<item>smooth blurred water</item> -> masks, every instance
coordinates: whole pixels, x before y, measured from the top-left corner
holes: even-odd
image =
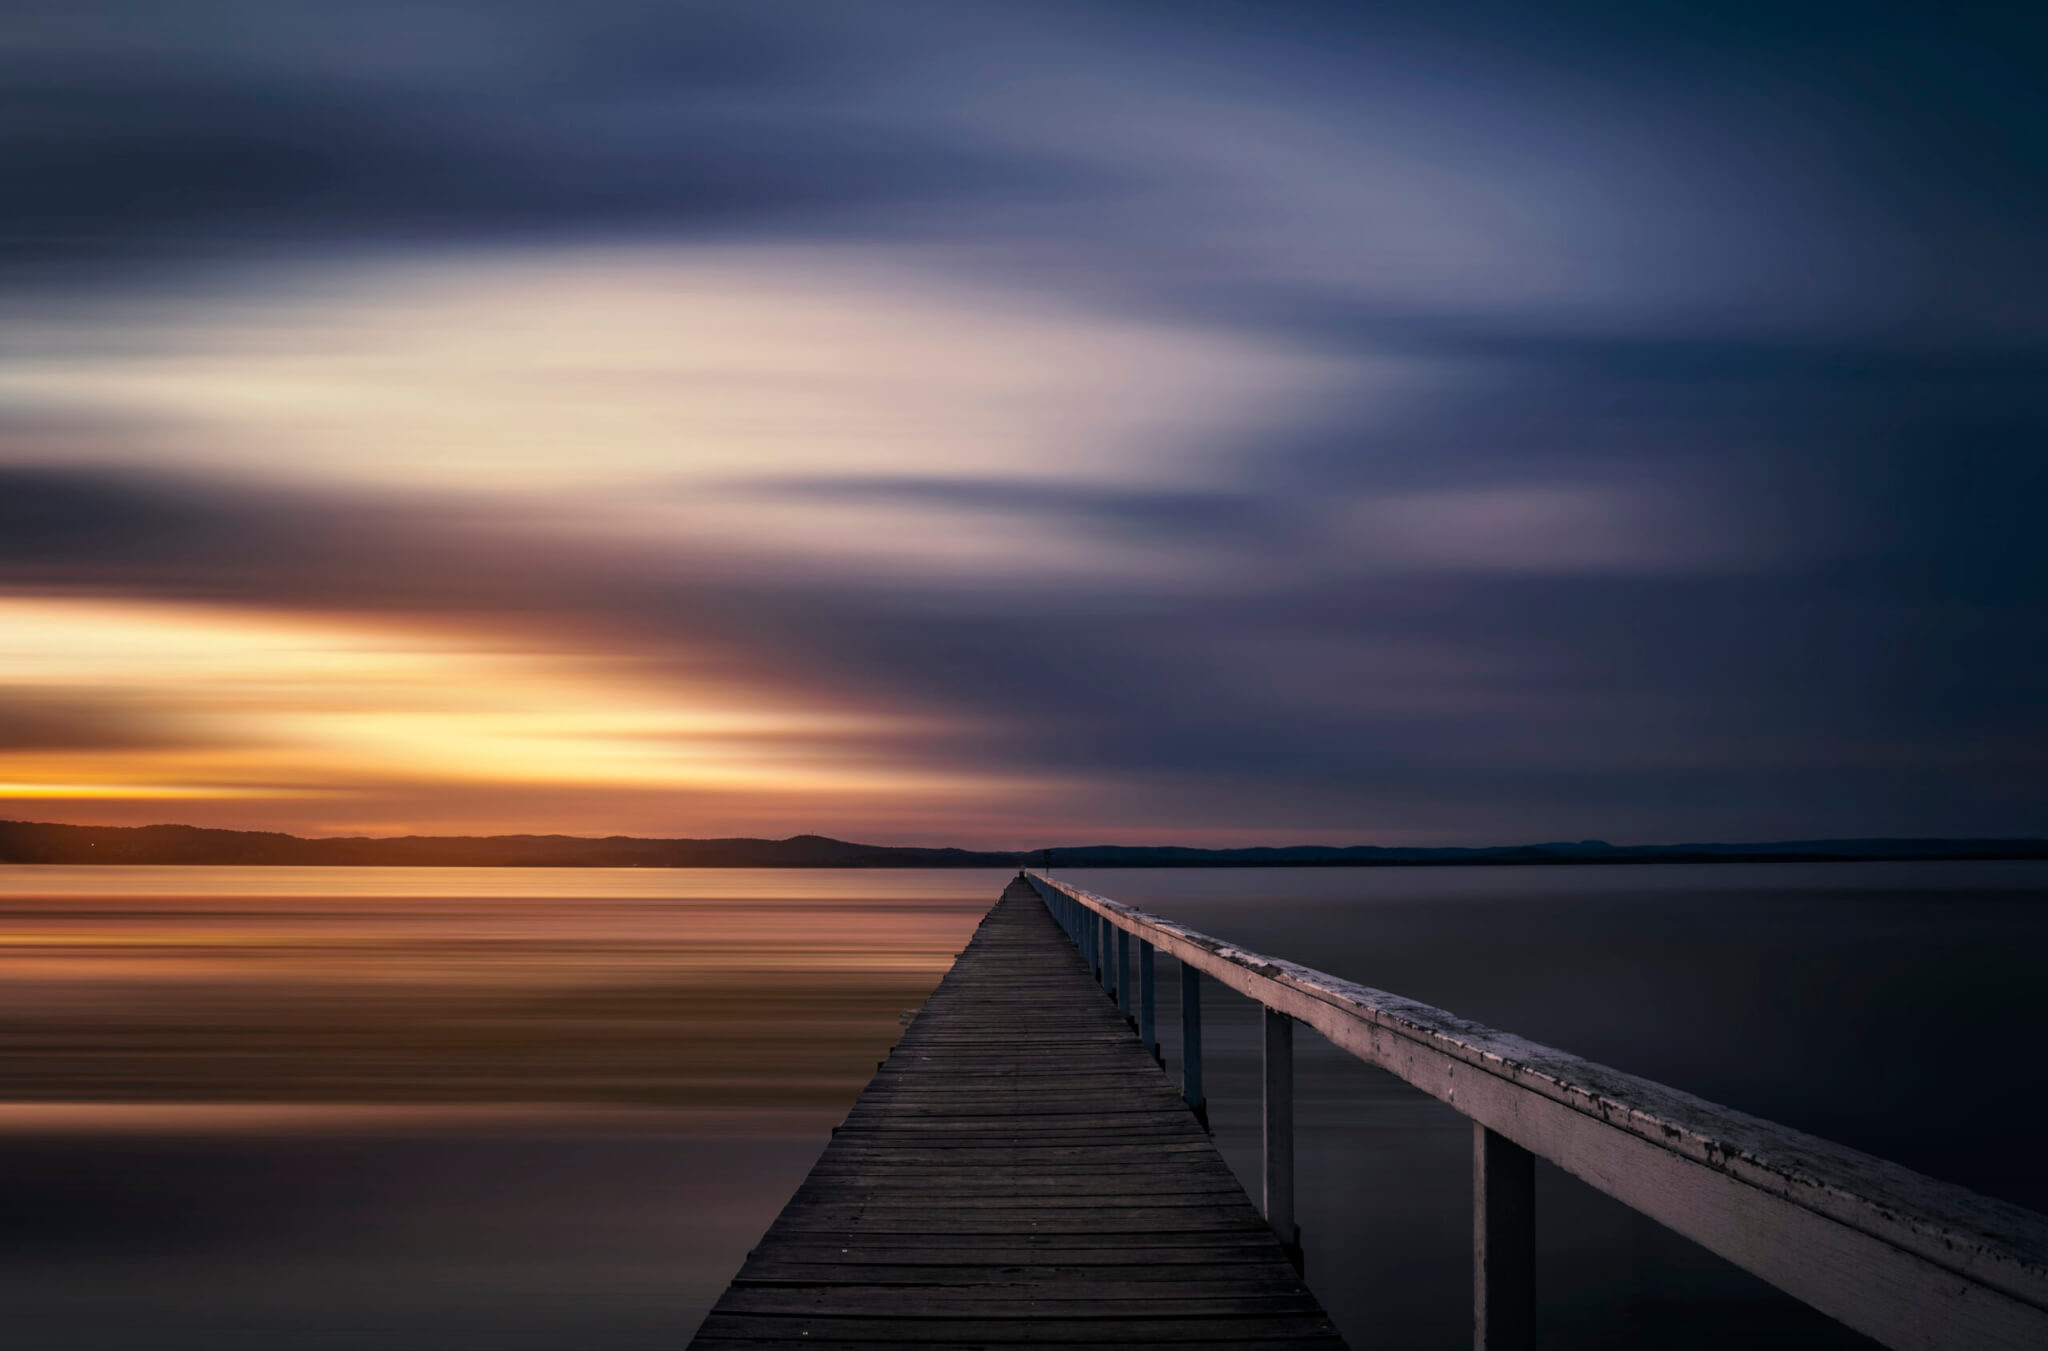
[[[991,872],[11,869],[0,881],[0,1297],[10,1346],[85,1348],[631,1348],[679,1346],[799,1180],[897,1029],[896,1016],[934,983],[1004,881]],[[2048,864],[1856,864],[1061,873],[1079,884],[1270,952],[1453,1010],[2045,1211],[2048,1176],[2035,1147],[2044,1091],[2025,1054],[2048,1027]],[[1456,1114],[1304,1033],[1298,1038],[1301,1208],[1310,1280],[1358,1348],[1469,1346],[1469,1125]],[[1546,1346],[1855,1346],[1857,1339],[1560,1173],[1539,1174],[1539,1286]],[[1219,1144],[1246,1178],[1257,1165],[1258,1055],[1253,1005],[1208,984],[1209,1088]],[[1161,962],[1161,1010],[1177,1008],[1174,963]],[[1175,1019],[1161,1020],[1176,1073]]]
[[[898,1015],[930,991],[1006,879],[997,873],[414,869],[2,868],[0,884],[0,1346],[95,1351],[365,1348],[621,1351],[682,1345],[797,1184],[899,1030]]]

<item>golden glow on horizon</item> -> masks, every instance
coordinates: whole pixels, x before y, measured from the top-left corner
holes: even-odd
[[[106,783],[47,781],[42,782],[0,781],[0,799],[164,800],[246,798],[265,798],[278,795],[272,790],[247,788],[239,789],[222,785],[197,786],[160,783]]]
[[[0,797],[12,799],[164,801],[373,797],[393,785],[440,788],[459,795],[466,788],[715,793],[813,802],[836,795],[977,795],[992,785],[896,760],[875,743],[932,727],[894,714],[776,707],[727,690],[655,678],[628,659],[524,650],[473,635],[426,634],[352,617],[289,615],[124,601],[0,598],[0,696],[25,703],[55,697],[99,711],[109,744],[0,750]]]

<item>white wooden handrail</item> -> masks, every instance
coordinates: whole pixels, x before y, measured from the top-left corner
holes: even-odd
[[[2048,1217],[1933,1180],[1897,1165],[1379,990],[1256,953],[1037,873],[1025,874],[1110,988],[1130,989],[1110,951],[1109,930],[1138,939],[1143,963],[1153,948],[1261,1003],[1268,1011],[1267,1189],[1269,1219],[1277,1199],[1292,1230],[1292,1143],[1274,1138],[1276,1117],[1291,1123],[1291,1107],[1273,1102],[1276,1083],[1292,1079],[1275,1061],[1274,1015],[1304,1022],[1341,1048],[1443,1101],[1474,1121],[1477,1344],[1492,1351],[1528,1345],[1531,1305],[1526,1149],[1836,1319],[1899,1351],[2048,1348]],[[1198,1050],[1190,1067],[1190,1105],[1202,1109]]]

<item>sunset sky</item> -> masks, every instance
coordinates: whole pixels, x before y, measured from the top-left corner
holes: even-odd
[[[0,818],[120,824],[175,821],[323,834],[536,831],[686,836],[822,834],[899,843],[1414,843],[2048,834],[2048,23],[2021,8],[1225,3],[741,3],[16,0],[0,48]]]

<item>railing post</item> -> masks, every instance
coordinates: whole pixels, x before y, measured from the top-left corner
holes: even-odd
[[[1533,1154],[1475,1121],[1473,1125],[1474,1277],[1474,1351],[1530,1351],[1534,1344],[1534,1181]]]
[[[1116,957],[1116,995],[1119,1012],[1128,1023],[1132,1023],[1132,1007],[1130,983],[1130,932],[1118,926],[1115,933]]]
[[[1185,1101],[1204,1128],[1209,1127],[1203,1086],[1202,1065],[1203,1060],[1199,971],[1183,962],[1181,966],[1180,995],[1182,1022],[1183,1095]]]
[[[1107,919],[1098,915],[1098,941],[1100,953],[1099,975],[1104,991],[1113,998],[1115,994],[1114,980],[1112,927]]]
[[[1160,1062],[1156,1024],[1155,997],[1155,948],[1148,940],[1139,939],[1139,1029],[1143,1045],[1156,1062]]]
[[[1269,1007],[1263,1009],[1264,1039],[1264,1207],[1267,1220],[1298,1266],[1301,1258],[1298,1227],[1295,1220],[1292,1032],[1294,1019]]]

